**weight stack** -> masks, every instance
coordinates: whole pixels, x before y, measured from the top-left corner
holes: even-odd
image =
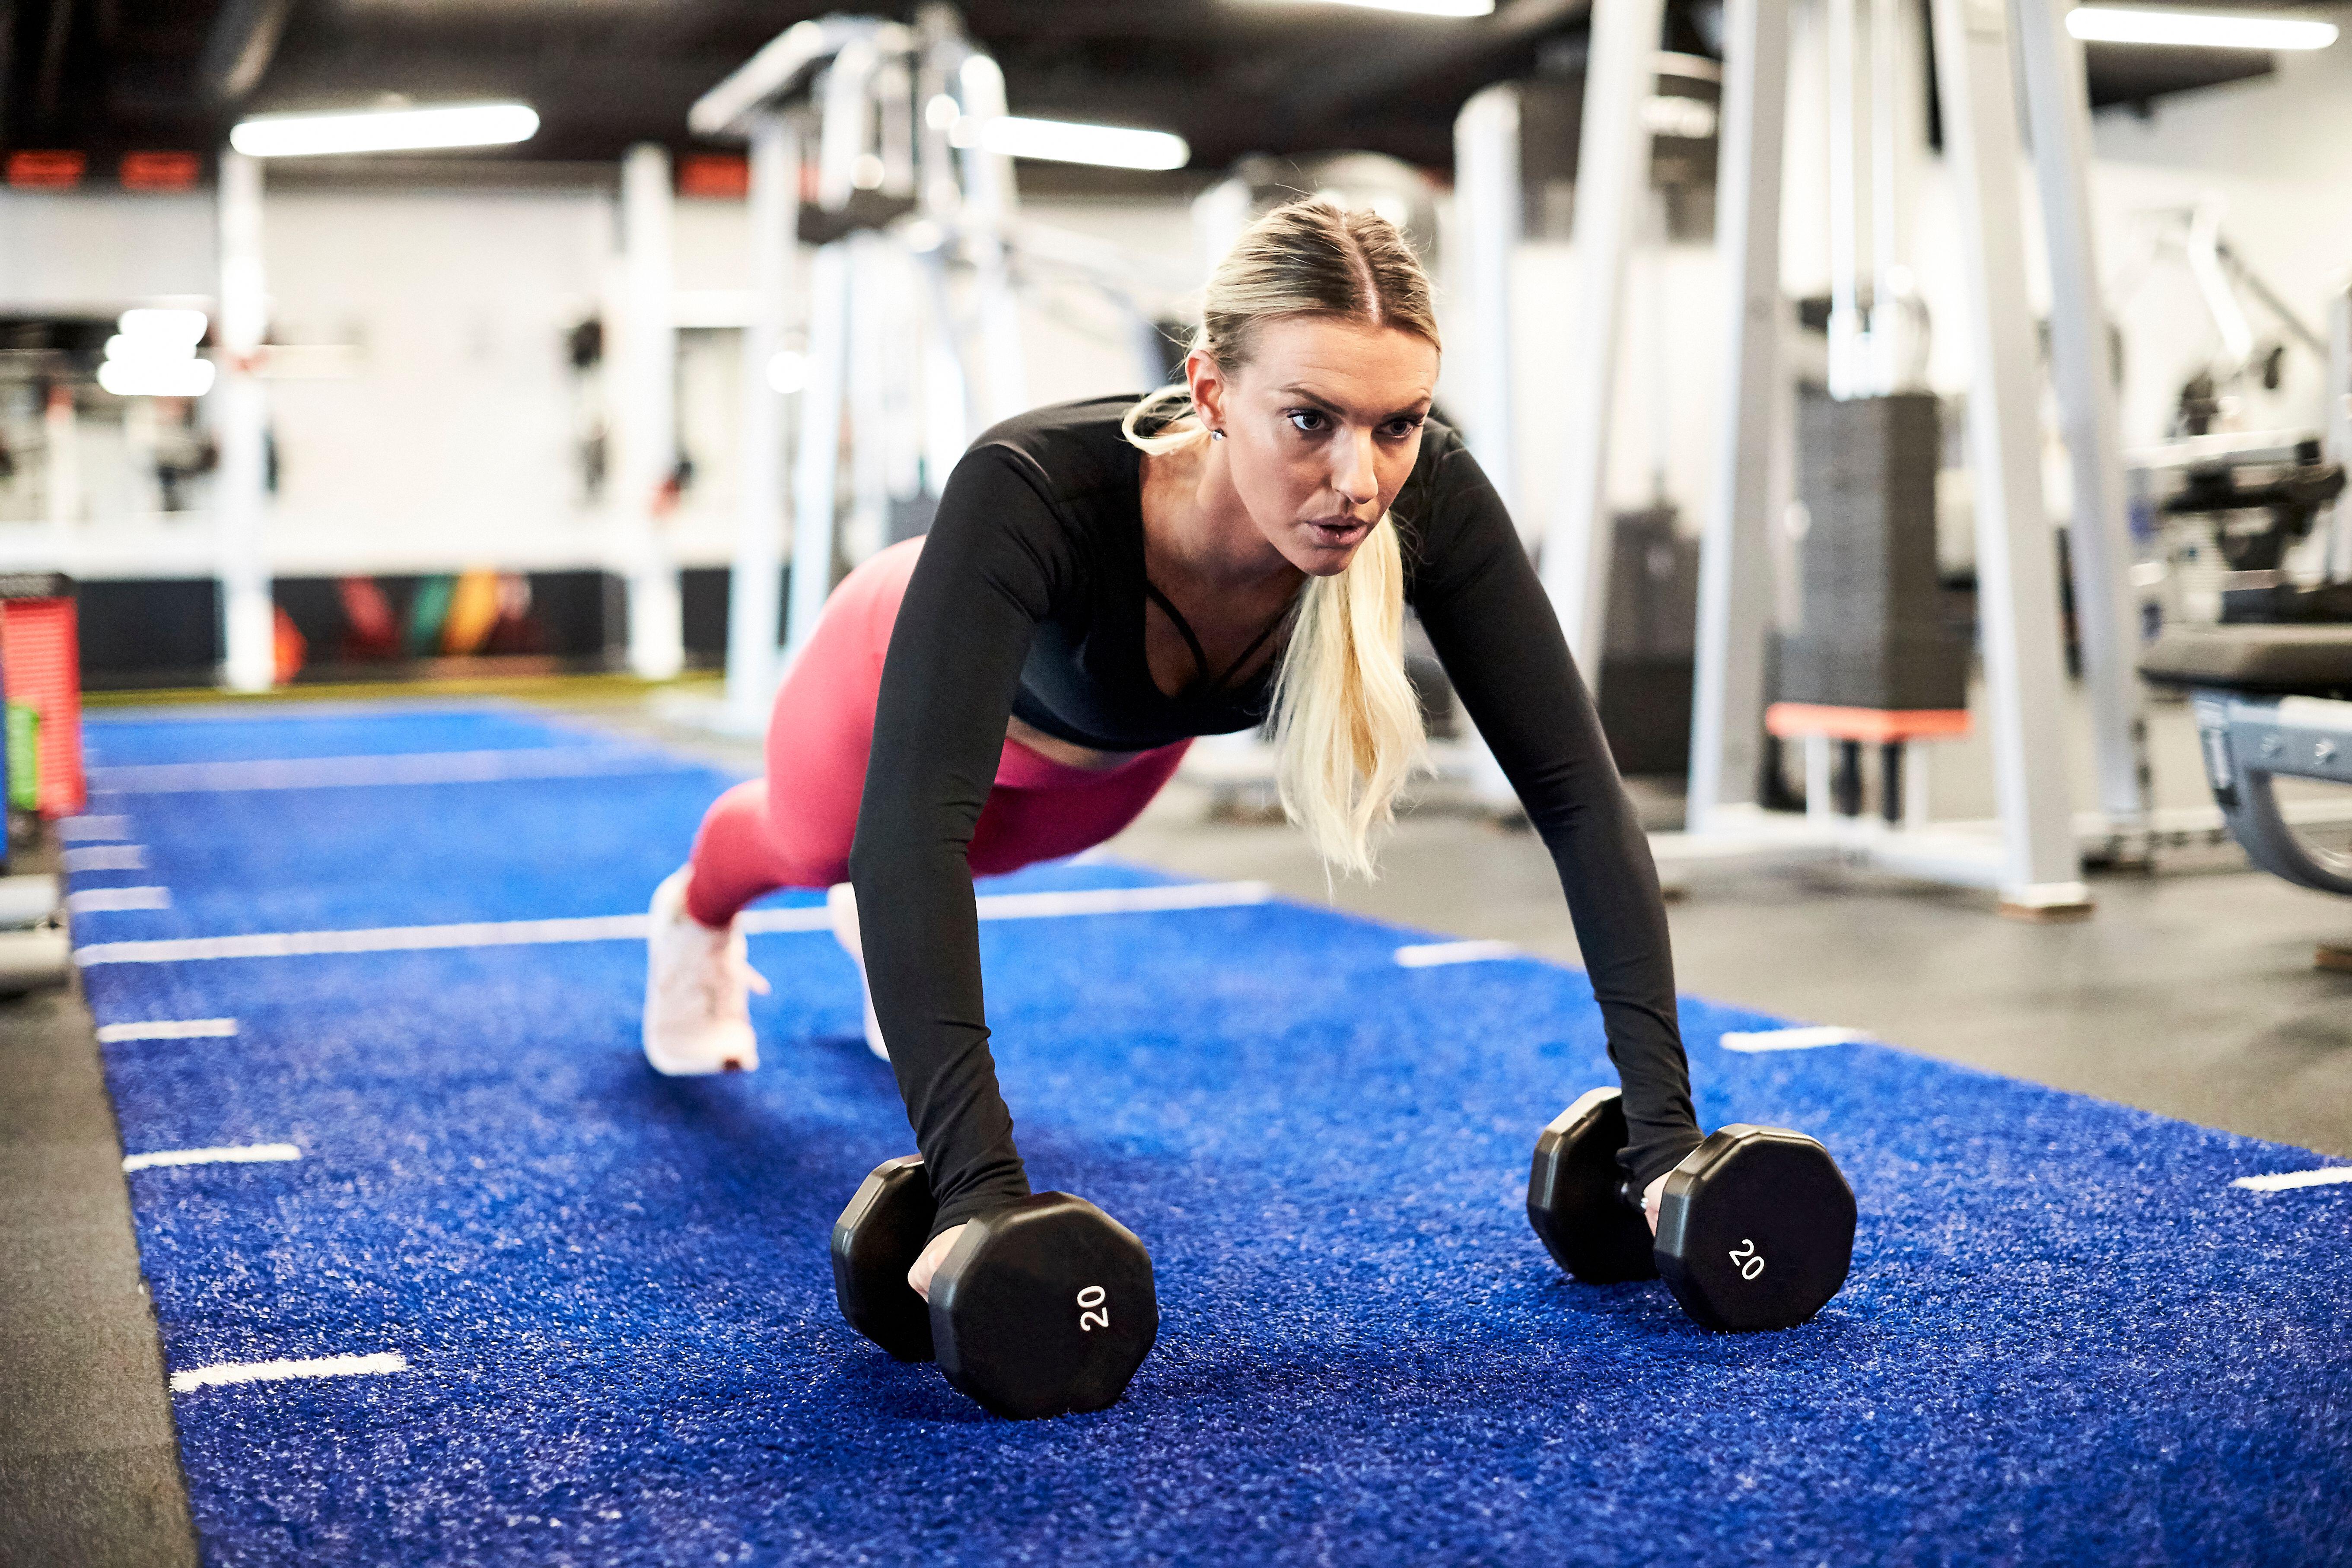
[[[1935,396],[1918,392],[1840,401],[1808,392],[1799,410],[1798,496],[1811,518],[1798,552],[1803,626],[1781,642],[1778,699],[1785,702],[1885,710],[1965,709],[1970,647],[1946,619],[1937,574],[1936,484],[1940,458],[1940,420]]]
[[[1688,770],[1697,597],[1698,552],[1696,541],[1682,536],[1673,506],[1615,514],[1602,668],[1598,695],[1599,715],[1621,774],[1655,776],[1680,775]]]

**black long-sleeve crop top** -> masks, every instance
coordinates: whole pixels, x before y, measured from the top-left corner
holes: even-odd
[[[1265,671],[1229,689],[1168,697],[1152,681],[1144,655],[1146,584],[1139,453],[1118,430],[1127,397],[1043,407],[986,431],[954,468],[897,617],[881,680],[869,765],[851,860],[873,1002],[938,1203],[939,1231],[1029,1193],[989,1048],[968,847],[992,784],[1010,714],[1072,743],[1126,752],[1255,726],[1265,719],[1272,679]],[[1622,1164],[1643,1184],[1667,1170],[1700,1142],[1678,1030],[1667,927],[1654,864],[1554,615],[1498,497],[1455,432],[1430,421],[1412,472],[1391,505],[1404,552],[1408,595],[1450,679],[1554,858],[1622,1085],[1631,1136]]]

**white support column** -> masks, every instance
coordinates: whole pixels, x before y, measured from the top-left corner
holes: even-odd
[[[266,690],[275,682],[274,609],[266,542],[268,404],[257,366],[268,320],[262,242],[263,181],[258,161],[228,150],[220,156],[219,216],[220,258],[218,341],[221,349],[213,419],[221,459],[214,488],[217,529],[226,684],[234,690]]]
[[[1017,198],[1012,158],[974,143],[963,149],[967,254],[973,267],[982,360],[980,393],[984,400],[973,422],[984,426],[1024,412],[1029,407],[1018,309],[1008,262],[1004,231],[1014,216]],[[974,118],[975,127],[1008,112],[1001,68],[988,56],[975,53],[962,61],[956,75],[962,113]]]
[[[660,490],[676,467],[676,345],[672,252],[672,190],[668,153],[656,144],[633,146],[624,161],[621,198],[625,293],[617,414],[619,455],[614,493],[623,555],[627,564],[628,665],[633,673],[648,679],[670,679],[684,668],[683,630],[677,572],[657,509]]]
[[[892,443],[889,384],[897,366],[892,366],[891,316],[904,302],[905,281],[892,265],[891,242],[875,232],[853,233],[842,242],[849,255],[848,353],[845,358],[845,397],[850,430],[850,514],[843,531],[844,555],[852,565],[863,561],[885,545],[891,494]]]
[[[1946,154],[1961,221],[1966,330],[1972,364],[1969,420],[1977,528],[1981,638],[2003,856],[2000,893],[2005,907],[2029,911],[2086,907],[2063,759],[2063,678],[2054,542],[2045,516],[2040,478],[2039,386],[2021,228],[2020,157],[2007,8],[2002,0],[1931,0]]]
[[[1454,128],[1456,154],[1455,210],[1461,240],[1460,292],[1468,310],[1471,435],[1481,465],[1507,508],[1518,516],[1517,468],[1514,425],[1511,287],[1513,256],[1523,234],[1519,89],[1515,83],[1497,83],[1476,93],[1463,106]]]
[[[927,493],[937,498],[971,441],[969,421],[972,405],[961,355],[944,244],[916,258],[921,283],[923,485]]]
[[[2051,333],[2054,387],[2073,476],[2070,559],[2100,805],[2113,829],[2128,832],[2144,825],[2149,805],[2145,714],[2137,661],[2139,641],[2137,597],[2128,579],[2133,558],[2105,306],[2087,175],[2092,149],[2083,47],[2064,26],[2073,0],[2016,0],[2024,81],[2052,279]]]
[[[2352,468],[2352,279],[2339,279],[2330,302],[2326,414],[2326,449],[2332,461]],[[2334,505],[2328,560],[2328,575],[2335,580],[2352,578],[2352,490],[2347,490]]]
[[[1607,574],[1613,540],[1608,500],[1608,475],[1616,374],[1622,333],[1627,257],[1643,214],[1650,158],[1650,134],[1643,121],[1643,107],[1654,90],[1664,0],[1594,0],[1580,144],[1573,236],[1579,275],[1578,316],[1585,324],[1568,368],[1570,384],[1562,437],[1563,479],[1541,554],[1541,578],[1586,683],[1597,691],[1604,638]]]
[[[1870,230],[1869,133],[1873,120],[1873,89],[1863,0],[1823,0],[1829,84],[1829,140],[1830,313],[1827,325],[1828,389],[1832,398],[1856,398],[1881,390],[1871,382],[1869,344],[1859,293],[1868,267],[1866,233]]]
[[[851,281],[847,242],[838,241],[818,248],[810,268],[808,379],[802,394],[793,481],[792,570],[785,625],[787,666],[811,635],[831,589],[839,457],[846,385],[846,363]]]
[[[1873,300],[1869,323],[1869,345],[1874,384],[1880,392],[1913,391],[1925,385],[1927,341],[1914,312],[1916,289],[1908,263],[1912,249],[1913,196],[1927,152],[1924,18],[1914,0],[1871,0],[1870,43],[1873,75],[1870,148]]]
[[[770,382],[772,362],[782,349],[799,202],[800,160],[798,131],[785,115],[772,111],[761,115],[751,127],[748,203],[753,310],[743,338],[742,387],[743,460],[740,516],[730,576],[725,700],[729,722],[736,729],[752,732],[764,722],[777,681],[781,613],[782,537],[789,513],[785,465],[784,398]]]
[[[1780,287],[1780,213],[1789,54],[1789,21],[1783,0],[1728,0],[1726,11],[1726,67],[1719,149],[1717,245],[1723,259],[1729,317],[1718,473],[1702,542],[1692,747],[1685,819],[1691,831],[1705,831],[1716,807],[1755,804],[1775,576],[1770,537],[1778,521],[1772,504],[1775,440],[1780,427],[1780,342],[1785,313]]]
[[[78,413],[72,388],[62,383],[52,383],[43,414],[43,481],[44,520],[50,535],[50,543],[61,561],[70,547],[72,531],[83,520],[84,508]]]

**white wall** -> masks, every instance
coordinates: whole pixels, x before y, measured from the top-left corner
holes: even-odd
[[[0,187],[0,310],[105,316],[160,296],[212,296],[217,273],[215,204],[210,195],[24,192]]]
[[[608,203],[595,195],[273,193],[267,205],[265,245],[276,342],[356,345],[357,372],[348,379],[273,382],[269,396],[282,477],[271,525],[280,549],[373,559],[422,553],[500,548],[501,536],[531,539],[530,555],[561,554],[563,533],[584,530],[576,447],[580,433],[563,343],[568,330],[595,310],[612,241]]]

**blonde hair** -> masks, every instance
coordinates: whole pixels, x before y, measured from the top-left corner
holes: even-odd
[[[1378,841],[1392,820],[1397,794],[1427,753],[1419,700],[1405,674],[1402,647],[1404,573],[1397,520],[1383,514],[1342,573],[1307,580],[1275,682],[1272,718],[1279,797],[1286,816],[1302,826],[1328,868],[1372,878]],[[1439,344],[1428,278],[1394,225],[1377,215],[1316,198],[1291,202],[1264,216],[1242,235],[1217,268],[1205,291],[1202,324],[1192,344],[1229,376],[1249,363],[1260,328],[1276,319],[1307,314],[1397,327]],[[1155,391],[1128,409],[1121,426],[1129,442],[1152,455],[1173,452],[1208,437],[1202,426],[1169,428],[1190,412],[1189,388],[1179,383]]]

